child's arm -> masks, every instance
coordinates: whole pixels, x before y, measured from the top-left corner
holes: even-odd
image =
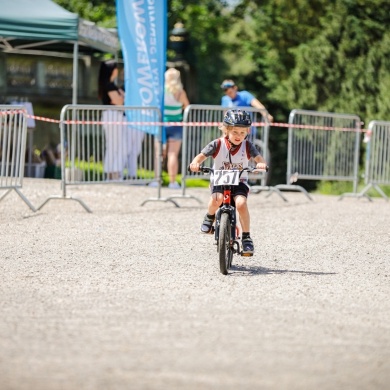
[[[199,167],[203,161],[204,162],[207,158],[207,156],[206,156],[202,153],[201,153],[197,155],[190,164],[190,170],[194,172],[198,172],[199,171]]]

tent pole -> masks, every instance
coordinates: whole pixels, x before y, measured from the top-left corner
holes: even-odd
[[[77,40],[74,44],[73,57],[73,85],[72,104],[75,105],[77,104],[78,81],[78,42]]]

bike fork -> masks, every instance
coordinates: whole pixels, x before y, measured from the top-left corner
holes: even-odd
[[[228,212],[231,225],[230,240],[230,245],[232,249],[233,253],[240,253],[240,244],[238,240],[239,238],[239,229],[236,224],[236,210],[229,205],[230,209],[225,211],[221,208],[217,210],[216,216],[215,229],[214,227],[215,244],[218,245],[219,236],[220,222],[221,214],[224,212]]]

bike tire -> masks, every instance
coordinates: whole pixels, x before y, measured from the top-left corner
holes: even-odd
[[[229,251],[228,260],[228,268],[229,270],[232,266],[233,252],[232,250],[231,250]]]
[[[230,264],[231,248],[230,244],[231,228],[229,217],[227,213],[222,213],[220,221],[218,243],[219,260],[220,266],[220,271],[222,274],[227,275]]]

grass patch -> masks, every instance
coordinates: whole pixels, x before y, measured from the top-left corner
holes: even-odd
[[[349,182],[335,181],[320,181],[314,193],[318,194],[327,195],[340,195],[344,193],[353,192],[353,183]]]
[[[102,162],[86,161],[75,161],[74,165],[75,169],[83,171],[83,175],[84,181],[103,181],[104,173],[103,164]],[[186,187],[201,188],[209,188],[209,180],[200,178],[188,178],[186,181]],[[149,170],[141,169],[137,169],[137,177],[148,180],[153,180],[154,176],[154,172]],[[163,170],[162,176],[163,186],[168,186],[169,182],[169,177],[167,172]],[[177,177],[177,182],[181,184],[182,175],[179,174]],[[68,161],[66,163],[66,167],[69,168],[71,167]],[[127,172],[125,169],[124,176],[126,176]]]
[[[186,188],[208,188],[209,186],[210,181],[206,179],[196,178],[187,178],[186,181]],[[163,182],[163,186],[168,186],[169,182],[169,177],[167,172],[163,171],[162,178]],[[176,180],[180,185],[182,180],[182,175],[180,174],[178,175],[177,176]]]
[[[327,195],[341,195],[345,193],[353,193],[353,182],[331,181],[320,181],[318,186],[314,193],[318,194]],[[377,192],[375,188],[370,188],[366,194],[371,197],[381,197],[381,195]],[[386,195],[390,198],[390,186],[379,186]],[[362,183],[358,185],[357,193],[361,192],[365,188],[365,184]]]

